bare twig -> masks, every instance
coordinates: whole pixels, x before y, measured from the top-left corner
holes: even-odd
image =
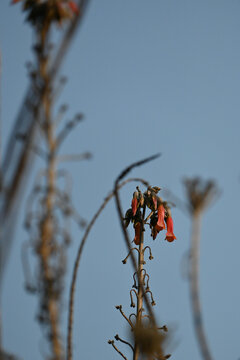
[[[120,311],[121,314],[129,324],[131,327],[131,329],[133,329],[133,325],[130,319],[130,316],[128,319],[127,317],[123,311],[122,309],[122,305],[118,305],[117,307],[116,305],[116,309]]]
[[[129,316],[129,319],[131,322],[132,323],[131,317],[134,316],[135,316],[135,322],[137,317],[135,313],[131,313]]]
[[[87,152],[80,154],[70,154],[58,156],[56,159],[57,162],[63,162],[78,161],[87,160],[92,158],[92,157],[91,153]]]
[[[134,304],[132,292],[134,292],[136,296],[137,299],[138,297],[138,295],[135,289],[131,289],[130,292],[131,305],[129,306],[134,307],[135,307],[135,302]]]
[[[147,248],[149,251],[149,260],[151,260],[155,257],[152,256],[151,248],[148,246],[146,246],[143,251],[144,251],[144,254]]]
[[[108,343],[112,345],[115,350],[126,360],[128,360],[119,349],[115,346],[114,341],[115,340],[109,340]]]
[[[151,299],[151,305],[154,306],[156,305],[155,300],[154,302],[152,291],[148,289],[147,289],[145,293],[148,294],[146,293],[150,293]]]
[[[145,278],[147,278],[146,285],[146,291],[149,290],[149,276],[146,272],[144,276],[144,281],[145,283]]]
[[[66,124],[62,130],[60,132],[57,137],[56,142],[56,147],[58,148],[69,134],[74,128],[74,127],[78,125],[78,124],[82,119],[83,118],[82,114],[79,114],[79,116],[77,116],[72,120],[66,123]]]
[[[135,250],[139,253],[139,248],[138,250],[135,246],[134,248],[131,248],[130,252],[128,254],[122,261],[123,264],[126,264],[127,260],[130,255],[131,252]]]
[[[120,338],[118,334],[116,334],[115,337],[116,340],[128,345],[132,350],[133,352],[134,350],[134,349],[132,345],[128,342]]]

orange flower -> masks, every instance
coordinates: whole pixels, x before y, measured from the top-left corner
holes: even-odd
[[[176,238],[173,232],[173,220],[171,216],[168,216],[166,220],[167,227],[167,231],[165,239],[166,240],[169,242],[171,242],[175,240],[173,239],[177,239]]]
[[[164,221],[165,213],[165,209],[163,205],[161,203],[158,207],[158,220],[156,226],[155,226],[157,231],[159,232],[166,228],[165,225]]]
[[[142,223],[138,222],[134,225],[135,231],[135,233],[134,242],[137,246],[138,245],[140,244],[141,236],[141,224]]]

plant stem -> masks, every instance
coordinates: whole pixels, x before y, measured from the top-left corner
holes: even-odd
[[[48,63],[49,59],[46,51],[47,43],[48,43],[47,39],[49,31],[49,25],[46,21],[46,23],[41,30],[39,44],[40,44],[39,59],[39,73],[43,88],[42,102],[43,120],[43,127],[48,149],[48,158],[46,179],[47,187],[47,191],[45,199],[45,217],[41,226],[41,243],[39,252],[42,270],[43,270],[42,277],[44,291],[42,295],[43,297],[43,302],[46,303],[46,310],[48,317],[48,323],[50,327],[50,342],[52,349],[52,359],[57,360],[62,359],[62,348],[59,333],[59,298],[55,296],[55,292],[54,288],[55,284],[55,279],[50,265],[54,242],[54,227],[53,220],[54,194],[56,185],[55,170],[55,144],[56,144],[52,119],[51,81],[48,72]]]
[[[144,258],[144,245],[143,247],[144,239],[144,222],[145,212],[145,208],[144,206],[142,218],[140,242],[139,246],[138,257],[137,272],[138,270],[138,286],[137,293],[138,291],[137,300],[137,305],[136,322],[136,326],[137,328],[141,327],[142,321],[143,301],[143,290],[144,292],[143,283],[144,274],[143,270]],[[138,360],[139,358],[140,353],[140,349],[139,345],[136,341],[135,343],[133,356],[133,360]]]
[[[190,294],[192,307],[194,326],[201,354],[204,360],[212,360],[212,358],[207,341],[207,339],[204,331],[202,315],[200,299],[199,292],[199,265],[200,235],[201,221],[202,211],[196,211],[193,213],[192,226],[191,248],[190,253],[191,264],[190,283]]]

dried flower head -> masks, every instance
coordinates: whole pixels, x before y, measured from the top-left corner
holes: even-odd
[[[184,183],[186,190],[187,196],[191,213],[202,211],[211,201],[216,195],[218,191],[215,182],[211,180],[205,181],[199,178],[200,177],[196,177],[191,179],[186,179],[185,178]]]

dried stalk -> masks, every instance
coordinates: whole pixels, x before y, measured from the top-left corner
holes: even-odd
[[[7,261],[10,250],[10,245],[13,235],[7,227],[11,224],[11,230],[13,228],[17,214],[15,210],[19,205],[19,200],[23,193],[23,189],[26,184],[26,179],[30,170],[30,164],[33,159],[29,144],[34,142],[37,136],[37,129],[41,115],[40,108],[42,101],[42,93],[36,94],[31,83],[26,93],[15,123],[8,141],[5,155],[1,162],[0,172],[2,176],[2,182],[9,190],[0,192],[1,199],[0,206],[0,220],[1,224],[0,243],[0,257],[2,261],[0,263],[0,286],[4,269]],[[81,24],[84,18],[85,12],[90,0],[78,0],[78,6],[80,10],[79,14],[75,16],[67,26],[59,43],[58,49],[51,60],[51,66],[48,74],[53,84],[57,76],[60,68],[67,53],[70,45],[78,28]],[[25,143],[20,150],[16,137],[19,132],[24,132],[26,139]],[[4,235],[7,230],[7,236]]]
[[[213,359],[209,348],[206,335],[204,330],[200,299],[199,282],[199,267],[200,239],[201,219],[204,211],[209,204],[219,192],[214,182],[212,181],[204,181],[199,178],[194,178],[192,179],[186,179],[185,183],[189,205],[188,207],[192,216],[192,230],[190,254],[191,265],[190,280],[190,294],[192,309],[193,319],[196,336],[202,356],[204,360],[211,360]]]
[[[144,259],[144,234],[143,229],[145,210],[146,209],[144,206],[142,221],[140,240],[138,255],[138,259],[137,276],[138,280],[137,293],[137,302],[136,323],[136,327],[140,328],[142,324],[142,317],[143,301],[144,287],[143,289],[144,279],[144,273],[143,269]],[[133,355],[133,360],[137,360],[139,359],[140,351],[140,345],[139,343],[135,341],[135,343]]]
[[[155,191],[159,188],[155,187],[153,188],[149,187],[143,195],[138,187],[136,187],[137,191],[133,193],[132,208],[127,210],[125,217],[126,225],[127,227],[131,220],[135,229],[135,235],[134,242],[138,247],[131,248],[127,256],[123,262],[125,264],[127,258],[133,254],[133,250],[137,249],[137,269],[134,273],[133,278],[133,285],[130,291],[131,308],[136,306],[133,300],[134,293],[136,295],[137,303],[136,313],[129,315],[129,321],[134,314],[135,318],[135,324],[130,323],[131,329],[133,333],[134,346],[133,349],[133,360],[139,360],[141,356],[145,356],[148,359],[156,359],[161,360],[169,358],[170,355],[163,356],[163,347],[164,335],[158,332],[164,328],[156,327],[152,320],[152,316],[151,311],[144,315],[143,300],[147,303],[148,299],[145,300],[147,293],[150,293],[151,301],[151,306],[155,305],[152,293],[149,287],[149,276],[143,266],[145,262],[144,258],[145,250],[149,249],[149,260],[153,258],[150,246],[144,246],[144,236],[146,220],[145,217],[146,207],[152,208],[154,206],[155,210],[150,212],[155,216],[156,216],[155,212],[157,208],[154,204],[154,200],[159,201],[160,198],[156,199]],[[122,313],[121,305],[116,307]],[[144,317],[148,319],[148,324],[144,321]],[[128,320],[124,313],[122,314],[127,321]],[[137,199],[137,206],[135,200],[135,199]]]
[[[123,213],[118,191],[119,189],[119,182],[134,168],[142,165],[146,163],[155,159],[161,155],[159,154],[158,154],[145,159],[144,159],[132,164],[122,171],[115,181],[114,191],[116,203],[117,210],[119,217],[120,223],[126,244],[129,252],[130,252],[130,256],[134,270],[136,273],[137,271],[138,279],[138,283],[139,285],[142,289],[144,300],[149,313],[151,319],[151,323],[152,323],[154,327],[157,327],[155,317],[148,299],[145,293],[143,288],[142,283],[135,258],[131,251],[131,243],[126,229],[124,223],[123,218]]]
[[[199,285],[199,267],[200,239],[201,219],[202,215],[201,212],[194,212],[192,222],[192,233],[191,240],[190,259],[191,263],[190,282],[190,294],[192,309],[192,313],[196,335],[201,353],[204,360],[212,360],[212,358],[208,344],[204,329],[202,313],[200,300]]]
[[[121,342],[129,346],[132,350],[133,352],[134,350],[134,349],[132,345],[128,342],[120,338],[118,334],[116,334],[115,337],[116,340]]]
[[[114,343],[114,340],[109,340],[108,343],[111,344],[116,351],[118,353],[119,353],[124,360],[128,360],[123,354],[116,346]]]
[[[45,138],[48,149],[48,155],[46,181],[47,193],[45,199],[45,213],[46,215],[41,225],[41,244],[39,248],[39,254],[42,271],[42,279],[44,290],[42,295],[47,306],[47,311],[49,320],[50,332],[50,342],[52,349],[53,359],[58,360],[62,359],[63,349],[60,341],[59,324],[59,299],[56,298],[53,287],[54,287],[52,270],[50,263],[52,255],[54,238],[53,214],[54,210],[54,196],[56,184],[55,171],[56,173],[55,156],[56,139],[52,121],[52,107],[51,90],[52,84],[48,72],[48,64],[49,60],[46,54],[48,43],[48,35],[50,28],[50,24],[46,21],[41,30],[39,42],[39,52],[37,52],[37,56],[39,72],[39,76],[43,83],[43,89],[42,104],[43,114],[42,127],[44,131]]]

